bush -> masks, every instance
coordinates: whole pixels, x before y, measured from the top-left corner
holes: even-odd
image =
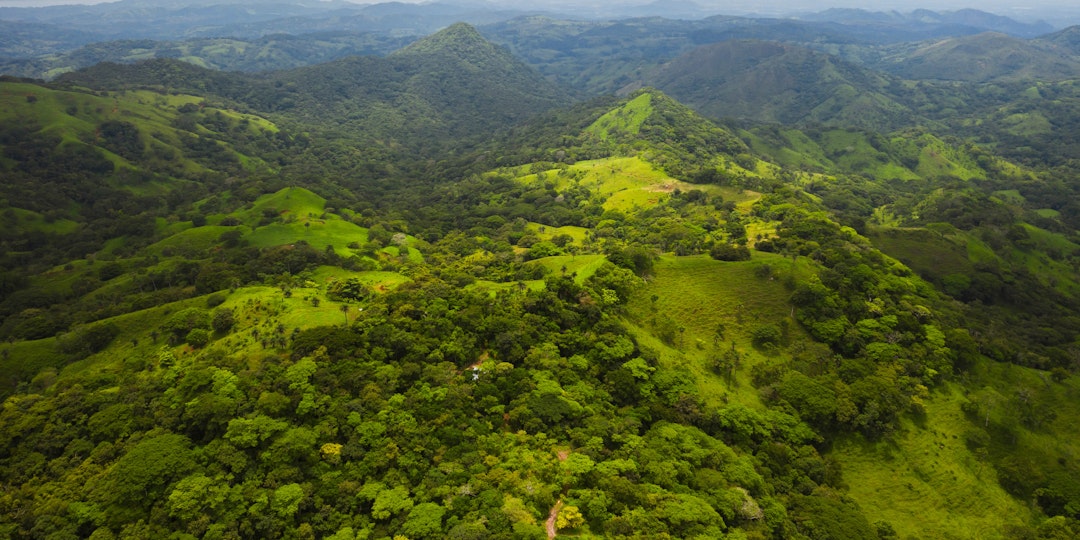
[[[189,308],[176,313],[169,318],[162,327],[163,331],[171,335],[177,341],[188,336],[191,331],[198,328],[206,330],[210,328],[210,321],[207,312],[197,308]]]
[[[762,347],[767,347],[778,346],[782,342],[783,335],[780,329],[775,325],[765,325],[759,327],[752,332],[752,341],[755,346]]]
[[[744,261],[750,259],[750,250],[745,246],[740,246],[724,243],[717,243],[710,251],[710,256],[716,260],[727,261]]]
[[[186,337],[186,342],[194,347],[199,348],[203,347],[210,342],[210,334],[208,330],[201,328],[195,328],[188,333]]]
[[[213,330],[220,333],[226,333],[232,328],[235,323],[235,319],[233,311],[230,309],[220,309],[214,312],[211,323]]]
[[[61,352],[79,357],[84,357],[99,352],[108,346],[120,332],[116,324],[108,322],[81,327],[65,335],[58,340],[58,346]]]

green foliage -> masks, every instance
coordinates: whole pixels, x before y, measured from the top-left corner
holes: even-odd
[[[167,488],[174,482],[182,478],[196,466],[189,439],[181,435],[165,433],[151,436],[140,441],[124,454],[107,473],[105,485],[101,495],[104,500],[120,506],[130,505],[148,507],[168,492]]]
[[[367,298],[371,293],[371,288],[358,278],[347,278],[347,279],[331,283],[327,290],[327,295],[332,299],[339,301],[361,301]]]
[[[1076,242],[1073,169],[1024,169],[960,139],[936,135],[941,124],[884,135],[839,128],[750,127],[739,132],[715,125],[655,90],[601,99],[536,119],[477,147],[465,144],[557,102],[562,94],[465,26],[457,25],[386,58],[352,58],[329,66],[251,77],[209,72],[171,61],[99,68],[67,78],[99,93],[3,81],[2,168],[0,307],[5,401],[0,412],[0,478],[8,488],[1,531],[13,537],[356,537],[465,538],[495,535],[544,538],[543,520],[554,511],[556,527],[591,536],[841,538],[960,536],[968,530],[1069,537],[1079,500],[1071,441],[1075,423]],[[872,76],[840,61],[784,45],[729,42],[672,62],[665,77],[698,58],[703,78],[730,69],[712,53],[736,49],[754,53],[742,59],[825,81],[770,112],[815,109],[811,118],[840,122],[861,110],[860,126],[900,125],[907,118],[890,92],[915,86]],[[1060,126],[1035,121],[1033,113],[1010,124],[1009,148]],[[951,96],[982,96],[966,110],[1003,104],[993,91],[958,88]],[[199,89],[199,97],[119,89],[123,85]],[[1068,110],[1071,89],[1047,84],[1044,90]],[[944,87],[922,84],[908,106]],[[275,123],[221,105],[274,115]]]
[[[710,249],[709,253],[712,258],[722,261],[744,261],[750,259],[750,250],[745,246],[738,246],[721,242],[716,244]]]

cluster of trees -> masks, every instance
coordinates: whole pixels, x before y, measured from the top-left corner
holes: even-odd
[[[840,472],[813,447],[818,435],[795,417],[777,411],[706,407],[689,373],[659,367],[654,354],[638,345],[611,313],[620,300],[603,292],[629,283],[614,265],[579,286],[571,276],[549,276],[544,290],[471,293],[426,274],[392,292],[365,298],[363,313],[347,326],[319,327],[300,332],[286,349],[257,363],[212,345],[200,353],[178,356],[170,346],[143,360],[148,369],[96,372],[9,399],[1,415],[2,474],[13,490],[0,501],[9,517],[3,531],[11,537],[80,536],[129,538],[179,533],[205,537],[278,537],[290,529],[306,537],[347,538],[404,534],[411,538],[544,538],[543,520],[561,500],[560,526],[612,536],[715,537],[738,528],[756,536],[791,537],[811,520],[822,535],[852,530],[856,537],[875,538],[875,531],[840,493]],[[174,339],[192,341],[198,331],[229,331],[228,317],[195,308],[173,314],[161,328]]]

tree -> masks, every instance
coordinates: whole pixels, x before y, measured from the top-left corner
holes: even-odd
[[[185,338],[185,341],[196,348],[202,348],[208,344],[211,336],[208,330],[201,328],[195,328],[189,332]]]
[[[169,433],[143,439],[119,460],[108,475],[109,483],[108,496],[121,505],[150,505],[159,499],[174,480],[188,474],[196,465],[193,453],[190,448],[190,442],[185,436]]]
[[[372,292],[371,288],[357,278],[348,278],[346,279],[333,282],[329,287],[327,293],[330,298],[337,301],[361,301],[369,297]]]
[[[231,309],[222,308],[215,311],[213,315],[211,324],[215,332],[222,333],[227,333],[232,328],[235,323],[235,318],[233,310]]]
[[[713,259],[732,262],[750,260],[750,251],[745,245],[734,245],[722,242],[714,244],[710,251],[710,255]]]
[[[413,508],[413,502],[409,495],[408,489],[403,487],[396,487],[389,489],[384,489],[378,492],[373,503],[371,514],[376,520],[385,520],[394,515],[402,513]],[[421,515],[430,516],[422,511]]]
[[[406,521],[402,527],[402,531],[409,539],[437,538],[441,536],[442,530],[442,522],[446,509],[437,503],[426,502],[417,505],[411,510]]]
[[[271,500],[271,508],[281,519],[291,519],[298,512],[300,504],[304,496],[303,488],[298,484],[292,483],[281,486],[274,491]]]
[[[584,518],[577,506],[565,505],[559,511],[556,518],[556,526],[558,530],[569,529],[573,529],[582,526],[585,522]]]

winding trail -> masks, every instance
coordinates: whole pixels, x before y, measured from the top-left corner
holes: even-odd
[[[546,530],[549,540],[554,539],[557,534],[557,529],[556,524],[557,516],[563,505],[561,497],[552,508],[546,521]]]

